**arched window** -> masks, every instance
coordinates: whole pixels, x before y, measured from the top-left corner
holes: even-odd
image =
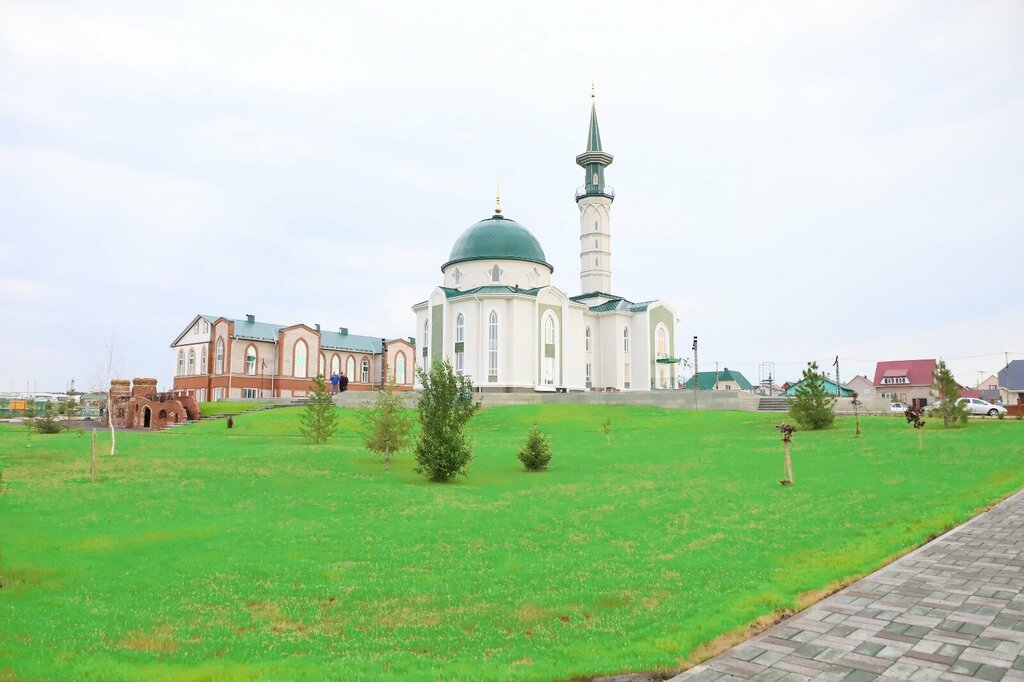
[[[295,344],[294,352],[293,376],[303,378],[307,377],[307,346],[304,340],[299,339]]]
[[[658,358],[663,358],[668,356],[668,338],[667,331],[663,326],[659,326],[656,333],[656,353]]]
[[[201,354],[201,374],[208,374],[208,358],[207,347],[203,346]]]
[[[495,379],[492,380],[497,381],[498,367],[498,316],[496,311],[491,311],[488,320],[488,376]]]
[[[628,326],[624,327],[623,334],[623,348],[624,352],[629,353],[630,351],[630,331]]]
[[[395,383],[400,385],[406,383],[406,361],[404,353],[400,351],[397,353],[395,361],[394,378]]]
[[[224,352],[225,350],[223,338],[218,338],[216,348],[215,370],[217,374],[222,374],[224,370]]]
[[[188,369],[187,374],[191,375],[195,374],[195,360],[196,358],[194,349],[190,349],[188,357]]]
[[[498,264],[494,264],[491,270],[491,282],[499,282],[501,278],[502,271]]]
[[[423,332],[423,346],[425,350],[428,347],[430,342],[429,333],[429,319],[424,321]]]
[[[340,374],[340,359],[338,355],[334,353],[331,360],[331,374]]]
[[[464,317],[462,313],[459,313],[456,318],[455,333],[455,339],[456,343],[460,343],[464,342]]]
[[[547,312],[543,318],[543,345],[541,352],[542,382],[547,385],[554,385],[560,383],[558,351],[556,344],[556,328],[557,322],[553,313]]]
[[[362,383],[369,383],[369,364],[368,359],[364,358],[361,364],[361,379]]]
[[[554,320],[552,316],[549,315],[544,318],[543,326],[544,344],[555,344],[555,331]]]
[[[245,361],[245,374],[252,376],[256,374],[257,354],[256,349],[254,345],[249,345],[246,350]]]
[[[585,352],[592,352],[592,334],[591,329],[588,325],[585,329]]]
[[[459,313],[456,318],[455,333],[454,369],[456,374],[461,377],[464,373],[465,365],[464,340],[465,336],[464,331],[464,317],[462,313]]]
[[[325,376],[326,362],[325,354],[321,353],[319,354],[318,374],[322,377]]]
[[[355,381],[355,361],[353,357],[349,356],[346,362],[346,375],[350,381]]]
[[[179,350],[177,361],[177,367],[176,374],[180,376],[184,374],[184,350]]]

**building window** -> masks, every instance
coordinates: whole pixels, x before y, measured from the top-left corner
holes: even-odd
[[[398,352],[396,356],[395,362],[394,379],[396,384],[406,384],[406,360],[403,352]]]
[[[254,345],[250,345],[246,350],[245,363],[245,374],[252,376],[256,374],[257,353]]]
[[[307,347],[306,342],[300,339],[295,343],[294,354],[293,377],[304,378],[308,376],[307,371]]]
[[[597,256],[595,258],[595,268],[601,267],[600,266],[600,258],[601,257]]]
[[[592,363],[588,362],[585,365],[585,379],[587,386],[591,385],[592,381]]]
[[[594,224],[594,228],[595,232],[600,232],[600,229],[598,221],[595,221]]]
[[[454,367],[456,375],[461,376],[464,374],[464,352],[460,351],[456,351],[455,354],[455,367]]]
[[[191,375],[195,374],[195,360],[196,358],[194,349],[190,349],[188,356],[188,369],[187,374]]]
[[[423,332],[423,351],[424,357],[427,357],[427,350],[430,344],[430,340],[429,319],[424,321]]]
[[[362,383],[369,383],[369,365],[368,360],[364,358],[361,364],[361,379]]]
[[[247,399],[253,399],[257,398],[257,389],[253,388],[242,388],[242,398]]]
[[[624,327],[623,334],[623,348],[624,352],[629,353],[630,351],[630,332],[628,326]]]
[[[355,381],[355,361],[353,357],[349,356],[346,362],[346,375],[351,381]]]
[[[503,273],[501,269],[498,264],[494,264],[490,272],[491,282],[499,282]]]
[[[885,377],[881,380],[883,384],[909,384],[909,377]]]
[[[176,373],[179,377],[184,374],[184,354],[183,350],[179,350],[178,354],[177,363],[177,368]]]
[[[202,327],[203,333],[208,333],[210,329],[210,327],[209,322],[205,321],[202,321]]]
[[[456,286],[460,285],[462,281],[463,277],[463,273],[457,268],[453,272],[453,280]]]
[[[340,359],[338,355],[334,353],[331,360],[331,374],[340,374]]]
[[[325,374],[326,364],[326,360],[325,356],[322,352],[319,357],[318,372],[319,376],[323,377]]]
[[[498,317],[496,311],[491,311],[489,315],[488,326],[488,376],[497,378],[498,371]]]
[[[459,313],[456,318],[455,333],[455,343],[464,343],[464,317],[462,313]]]
[[[594,242],[594,247],[595,249],[599,249],[600,248],[600,244],[599,239],[595,239]]]
[[[218,338],[216,346],[216,350],[215,369],[217,374],[222,374],[224,370],[224,354],[225,348],[223,339]]]
[[[656,333],[656,352],[658,358],[666,358],[668,355],[667,346],[667,332],[665,328],[659,326]]]
[[[592,348],[592,334],[591,329],[588,325],[585,329],[585,352],[591,352]]]
[[[544,344],[555,344],[555,331],[554,320],[551,315],[546,315],[543,324]]]
[[[207,349],[205,345],[202,349],[201,358],[201,374],[208,374],[208,360]]]
[[[463,314],[459,313],[456,318],[455,331],[455,373],[461,377],[464,373],[464,332],[465,322]]]
[[[629,362],[625,362],[624,365],[624,388],[631,388],[631,366]]]

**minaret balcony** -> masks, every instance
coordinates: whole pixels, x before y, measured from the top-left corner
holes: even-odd
[[[575,197],[577,202],[582,198],[586,196],[603,196],[613,200],[615,196],[615,191],[613,187],[607,185],[601,188],[590,186],[581,186],[576,189]]]

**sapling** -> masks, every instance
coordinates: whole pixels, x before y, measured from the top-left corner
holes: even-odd
[[[602,423],[601,427],[602,431],[606,437],[606,442],[610,445],[611,436],[612,428],[612,422],[611,418],[606,418]]]
[[[539,426],[535,424],[532,428],[525,443],[518,453],[518,458],[529,471],[540,471],[546,468],[552,457],[549,437],[540,430]]]
[[[908,423],[912,424],[918,435],[919,446],[919,450],[923,450],[923,429],[925,425],[925,421],[923,418],[923,409],[912,406],[905,411],[905,416]]]
[[[861,435],[861,431],[859,421],[859,408],[863,403],[859,399],[858,392],[854,391],[851,397],[851,404],[853,405],[855,413],[855,437],[859,437]]]
[[[776,427],[778,431],[782,434],[782,441],[784,444],[785,457],[784,462],[784,478],[779,482],[784,486],[794,484],[794,478],[791,461],[791,455],[790,448],[793,434],[798,430],[794,426],[784,423]]]

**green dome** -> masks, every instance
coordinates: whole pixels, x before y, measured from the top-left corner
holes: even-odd
[[[536,238],[524,227],[518,223],[499,214],[496,214],[490,218],[476,223],[463,233],[454,244],[448,261],[441,268],[443,272],[448,266],[465,261],[502,259],[532,262],[546,267],[553,272],[553,267],[546,262],[544,252]]]

